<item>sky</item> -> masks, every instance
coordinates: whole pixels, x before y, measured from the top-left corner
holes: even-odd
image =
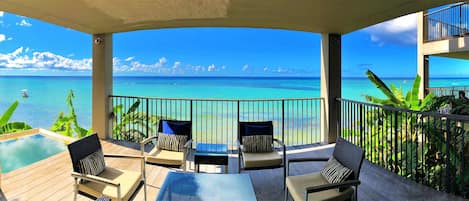
[[[148,30],[113,34],[114,76],[266,76],[297,76],[320,77],[320,35],[315,33],[283,30],[243,28],[179,28],[173,29]],[[49,75],[54,76],[91,75],[91,35],[37,20],[0,11],[0,75]],[[342,77],[364,77],[366,69],[370,69],[382,77],[415,77],[417,69],[416,55],[417,51],[417,18],[415,13],[356,31],[342,36]],[[469,77],[469,61],[436,57],[430,57],[430,77]]]

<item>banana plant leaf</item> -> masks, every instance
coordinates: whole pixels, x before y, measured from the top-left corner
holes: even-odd
[[[9,122],[4,125],[0,127],[0,134],[9,133],[17,132],[20,131],[25,130],[32,129],[32,127],[24,122]]]
[[[19,104],[18,100],[17,102],[16,100],[4,113],[0,118],[0,127],[6,125],[10,119],[16,109]]]
[[[366,74],[369,79],[383,94],[391,100],[391,102],[397,104],[395,105],[400,105],[400,101],[401,102],[393,93],[382,80],[371,71],[369,70],[367,70]]]

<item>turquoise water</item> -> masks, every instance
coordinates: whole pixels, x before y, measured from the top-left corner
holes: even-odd
[[[49,157],[60,152],[64,151],[66,148],[65,144],[43,136],[44,135],[37,134],[35,135],[4,141],[0,141],[0,162],[2,166],[2,173],[7,173],[16,169],[29,165],[33,163]]]
[[[316,97],[320,96],[319,78],[258,78],[194,77],[114,77],[114,95],[149,96],[187,98],[229,98],[240,99],[263,98],[293,98]],[[49,128],[56,118],[59,111],[67,111],[65,100],[69,90],[74,90],[76,98],[74,102],[79,121],[85,127],[89,127],[91,123],[91,77],[45,77],[23,76],[2,76],[0,80],[0,114],[15,100],[19,100],[20,104],[12,119],[15,120],[26,121],[34,127]],[[342,82],[342,97],[350,99],[363,100],[363,94],[379,95],[381,93],[365,78],[344,78]],[[444,78],[444,79],[431,79],[431,86],[446,86],[469,85],[469,79],[458,79]],[[393,83],[406,89],[410,88],[413,78],[395,78],[384,80],[388,83]],[[21,98],[21,89],[28,89],[30,98]]]

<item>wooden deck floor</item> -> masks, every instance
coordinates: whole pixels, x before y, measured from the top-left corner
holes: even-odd
[[[69,201],[73,200],[73,180],[70,174],[72,169],[70,159],[67,151],[66,151],[34,164],[3,175],[0,194],[0,201],[2,201],[2,191],[7,201],[40,201],[45,200],[55,201],[60,200]],[[359,200],[461,200],[463,199],[438,192],[426,187],[418,185],[376,167],[366,161],[363,166],[360,178],[361,182],[358,195]],[[258,201],[268,201],[283,200],[282,169],[250,171],[249,172]],[[146,165],[147,177],[148,201],[155,200],[159,190],[169,169],[157,166]],[[331,155],[333,148],[333,144],[324,146],[302,147],[303,148],[288,151],[288,158],[320,156],[327,157]],[[114,167],[139,171],[140,163],[125,159],[106,159],[107,164]],[[320,170],[324,164],[318,163],[306,163],[293,166],[290,171],[292,175],[307,173]],[[102,145],[105,153],[139,154],[139,151],[103,141]],[[229,168],[229,173],[237,173],[237,159],[235,155],[230,155]],[[209,165],[201,167],[201,171],[210,172],[221,172],[223,167]],[[136,201],[143,200],[143,187],[137,196]],[[85,197],[79,196],[79,200],[90,200]],[[189,169],[193,171],[194,166],[190,164]]]

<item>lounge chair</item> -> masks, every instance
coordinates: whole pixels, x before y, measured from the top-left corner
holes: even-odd
[[[330,183],[327,178],[321,173],[316,173],[294,176],[287,176],[286,180],[285,197],[285,201],[288,199],[289,192],[294,201],[305,200],[325,200],[332,201],[357,200],[357,188],[360,183],[359,176],[364,156],[364,151],[360,148],[346,141],[342,138],[338,138],[333,153],[332,157],[342,165],[351,170],[351,175],[344,177],[344,181]],[[315,162],[323,161],[323,162],[332,160],[329,158],[299,158],[297,159],[292,159],[288,160],[287,168],[290,169],[290,163],[306,162],[317,161]],[[289,174],[289,169],[286,173]]]
[[[238,137],[238,174],[243,170],[257,170],[264,169],[283,168],[283,179],[285,182],[286,168],[285,170],[286,154],[286,148],[282,141],[273,137],[273,125],[272,121],[268,121],[264,122],[239,122]],[[274,142],[282,147],[283,155],[280,155],[275,149]]]
[[[101,144],[96,133],[74,142],[68,145],[68,148],[73,166],[72,176],[75,180],[74,187],[74,200],[77,200],[77,193],[93,199],[104,196],[110,198],[114,201],[125,201],[132,200],[143,185],[144,189],[144,198],[146,201],[145,169],[144,162],[144,157],[137,155],[131,155],[103,154]],[[127,158],[141,161],[141,171],[136,171],[124,170],[106,166],[104,163],[104,157]],[[95,171],[98,169],[102,169],[102,171]],[[89,173],[92,172],[96,172],[97,174]]]
[[[141,154],[145,156],[145,160],[147,164],[159,165],[175,167],[179,167],[185,171],[186,169],[186,162],[187,156],[190,152],[192,144],[192,123],[189,121],[161,120],[160,119],[158,127],[158,135],[150,137],[141,141]],[[178,145],[174,146],[167,146],[165,142],[163,142],[164,139],[159,139],[159,136],[167,138],[167,137],[174,138],[170,141],[179,141]],[[145,145],[153,140],[154,138],[156,141],[154,148],[148,153],[144,152]]]

